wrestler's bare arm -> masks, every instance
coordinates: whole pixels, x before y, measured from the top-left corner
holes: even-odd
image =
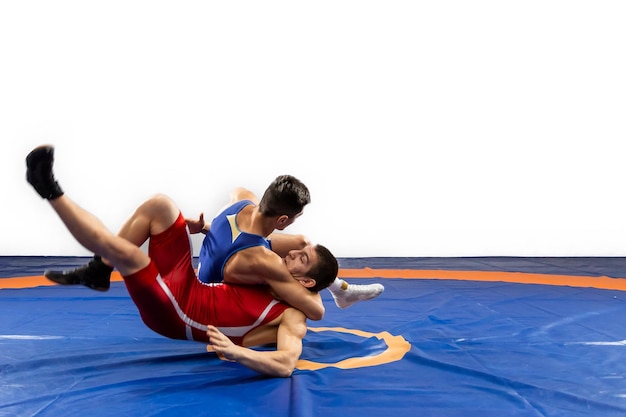
[[[208,326],[207,334],[210,340],[207,350],[216,352],[221,358],[239,363],[251,369],[263,374],[278,377],[290,377],[302,352],[302,341],[307,332],[306,319],[303,313],[295,309],[291,308],[284,311],[277,333],[277,351],[260,351],[236,345],[216,328],[212,326]]]
[[[270,286],[276,297],[304,313],[309,319],[317,321],[323,318],[325,309],[320,295],[310,291],[294,278],[278,255],[264,248],[249,248],[244,251],[240,251],[227,265],[224,270],[224,281],[230,283],[256,284],[263,282]]]
[[[307,289],[292,277],[290,281],[285,281],[274,279],[268,279],[267,283],[271,288],[279,299],[303,312],[310,320],[318,321],[322,319],[325,313],[325,308],[320,295]]]
[[[292,250],[301,250],[310,243],[308,239],[303,235],[299,234],[275,233],[270,234],[269,239],[271,242],[271,250],[283,258]]]

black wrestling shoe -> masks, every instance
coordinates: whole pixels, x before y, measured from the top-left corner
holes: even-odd
[[[31,184],[42,198],[50,200],[58,198],[64,194],[58,183],[55,179],[52,169],[54,160],[54,147],[45,145],[36,148],[29,153],[26,158],[27,171],[26,176],[27,181]]]
[[[63,285],[83,285],[98,291],[108,291],[110,287],[110,279],[113,268],[103,263],[100,256],[96,256],[86,265],[72,270],[64,271],[56,271],[46,270],[43,275],[52,282]]]

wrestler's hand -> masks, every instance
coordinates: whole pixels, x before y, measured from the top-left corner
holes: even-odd
[[[190,234],[196,234],[204,231],[205,229],[205,224],[203,214],[201,212],[198,219],[185,219]]]
[[[212,226],[210,224],[206,225],[204,223],[204,213],[200,213],[199,219],[185,219],[185,224],[186,222],[189,229],[189,233],[193,235],[201,232],[206,234]]]
[[[209,343],[207,346],[207,351],[216,353],[220,359],[228,361],[235,361],[236,353],[239,347],[233,343],[230,339],[217,329],[216,327],[209,325],[207,328],[207,335],[209,338]]]

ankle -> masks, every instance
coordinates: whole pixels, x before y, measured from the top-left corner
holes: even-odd
[[[108,260],[104,259],[100,256],[98,255],[94,255],[92,262],[94,266],[105,271],[110,272],[115,268],[111,265],[110,265]]]
[[[339,293],[339,292],[347,290],[349,284],[345,281],[339,278],[336,278],[331,284],[328,288],[329,289],[331,293]]]

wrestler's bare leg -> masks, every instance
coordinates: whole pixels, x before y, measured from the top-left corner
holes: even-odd
[[[54,149],[50,146],[43,146],[34,149],[27,157],[27,180],[34,187],[41,197],[47,199],[74,238],[87,249],[96,253],[101,253],[109,258],[122,274],[131,274],[147,266],[150,261],[149,257],[141,251],[141,249],[127,240],[119,237],[110,232],[99,219],[81,207],[64,194],[54,177],[52,169]]]
[[[144,201],[127,220],[119,231],[117,236],[125,239],[134,245],[139,247],[144,244],[149,237],[162,232],[174,223],[179,214],[179,210],[170,198],[164,195],[157,194]],[[62,271],[54,270],[46,270],[43,275],[53,282],[63,285],[84,285],[90,288],[102,291],[108,290],[110,286],[110,278],[115,263],[106,256],[99,253],[103,256],[97,255],[87,264],[74,269]]]
[[[49,146],[42,146],[32,151],[27,158],[27,179],[40,195],[48,200],[73,235],[84,247],[109,259],[109,265],[104,264],[98,256],[87,265],[69,272],[46,271],[44,274],[50,279],[61,284],[70,285],[81,284],[97,290],[106,291],[110,285],[110,275],[114,264],[123,276],[137,271],[148,265],[149,259],[139,247],[152,235],[159,234],[171,226],[180,213],[172,200],[163,195],[155,195],[140,205],[126,222],[118,236],[113,235],[97,218],[83,209],[66,197],[54,177],[52,168],[54,149]],[[141,255],[139,261],[134,258]]]

